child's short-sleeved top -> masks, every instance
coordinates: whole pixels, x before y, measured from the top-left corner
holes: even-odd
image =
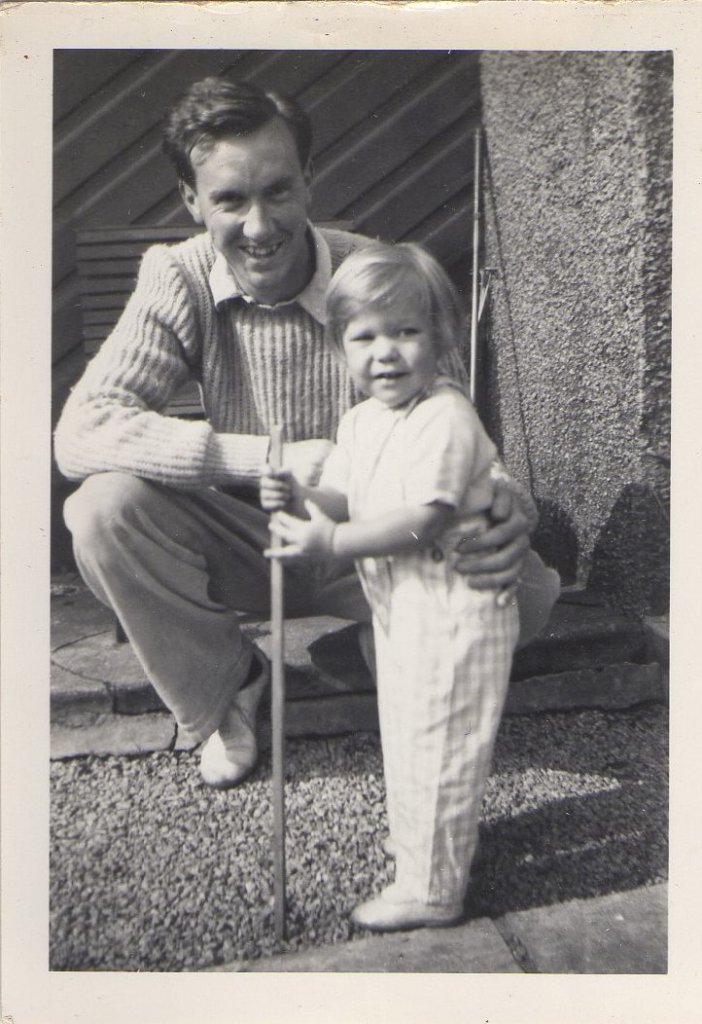
[[[370,519],[401,508],[438,502],[454,507],[460,516],[486,511],[492,504],[491,468],[496,452],[467,396],[454,381],[438,377],[432,386],[402,408],[390,409],[372,397],[351,409],[340,421],[336,446],[325,463],[320,484],[334,489],[347,496],[350,519],[359,520]],[[427,587],[431,578],[444,587],[446,577],[432,559],[443,539],[447,548],[453,547],[449,530],[435,544],[431,553],[426,549],[387,556],[359,558],[356,562],[363,588],[377,621],[387,630],[394,589],[408,572],[411,578],[421,577]]]
[[[431,387],[401,408],[388,408],[373,398],[360,403],[344,415],[339,426],[336,446],[325,463],[321,483],[346,495],[351,519],[368,519],[402,507],[441,502],[464,514],[485,511],[493,502],[490,469],[497,452],[486,433],[472,404],[459,386],[447,378],[438,377]]]

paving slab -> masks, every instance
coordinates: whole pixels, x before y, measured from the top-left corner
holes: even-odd
[[[616,974],[662,974],[667,972],[667,884],[663,884],[584,900],[575,900],[556,905],[510,913],[496,921],[501,933],[509,947],[520,951],[533,970],[539,973]]]
[[[52,651],[66,644],[93,633],[106,631],[113,627],[114,617],[110,610],[98,602],[79,577],[74,574],[51,580],[51,647]]]
[[[82,677],[52,662],[51,667],[51,716],[52,722],[64,721],[68,724],[78,716],[89,714],[105,714],[112,711],[112,697],[106,685],[99,679]]]
[[[118,713],[137,714],[152,711],[165,710],[165,706],[147,678],[130,644],[116,642],[113,629],[77,639],[52,652],[51,659],[51,680],[52,718],[54,714],[54,706],[62,687],[55,680],[63,679],[63,690],[71,679],[87,687],[91,683],[101,682],[109,696],[112,710]]]
[[[662,684],[666,701],[669,700],[670,672],[670,629],[669,614],[660,616],[650,616],[644,619],[644,627],[647,639],[649,654],[650,658],[660,663],[662,675]]]
[[[644,619],[644,627],[647,639],[650,646],[652,656],[659,660],[662,665],[667,666],[669,662],[670,632],[669,615],[649,616]]]
[[[131,644],[118,642],[115,638],[114,631],[109,629],[96,633],[87,632],[80,637],[53,650],[51,656],[52,664],[57,665],[65,670],[88,679],[97,679],[114,686],[137,686],[147,681],[144,672],[135,654]]]
[[[648,662],[646,635],[642,624],[638,618],[620,613],[608,607],[598,595],[586,590],[571,589],[563,593],[553,609],[546,626],[530,643],[516,652],[511,678],[518,679],[585,667],[590,667],[619,662]]]
[[[456,927],[443,929],[420,929],[413,931],[370,936],[346,943],[275,956],[257,961],[238,962],[209,969],[214,972],[278,972],[455,973],[522,973],[493,922],[484,917]]]
[[[294,738],[334,736],[343,735],[352,732],[378,732],[379,728],[377,701],[375,694],[352,696],[336,696],[313,700],[297,700],[286,702],[285,713],[285,736]],[[261,722],[260,741],[263,750],[270,746],[270,722],[265,716]]]
[[[169,713],[151,712],[144,715],[82,715],[69,725],[64,721],[52,723],[50,737],[50,751],[52,760],[89,755],[105,756],[110,755],[137,755],[167,749],[174,743],[176,734],[175,721]]]
[[[287,739],[318,738],[344,735],[350,732],[379,732],[377,701],[375,695],[361,695],[354,697],[344,696],[315,700],[303,699],[286,703],[285,716],[285,735]],[[272,735],[269,709],[265,708],[259,716],[258,731],[259,750],[265,751],[271,749]],[[174,750],[190,751],[199,746],[199,741],[179,729]]]
[[[321,636],[332,634],[353,624],[347,620],[329,616],[316,616],[306,618],[287,620],[285,624],[284,649],[286,666],[303,670],[311,670],[313,666],[309,650],[310,645]],[[266,620],[252,620],[243,623],[243,629],[260,647],[270,658],[272,640],[270,623]]]
[[[568,690],[567,679],[572,676],[575,686],[574,693],[592,683],[602,691],[610,682],[601,672],[619,665],[632,666],[611,679],[616,684],[617,677],[625,684],[634,679],[638,666],[642,666],[649,689],[654,671],[649,667],[654,660],[643,626],[639,621],[613,612],[599,604],[590,605],[573,598],[573,603],[558,602],[543,632],[525,647],[516,652],[511,675],[513,684],[524,683],[530,685],[533,679],[544,680],[540,688],[546,697],[553,691],[555,706],[559,706],[560,698],[555,694],[558,689]],[[350,689],[359,690],[368,687],[368,670],[359,650],[357,639],[358,625],[351,624],[332,635],[328,633],[315,639],[310,646],[310,656],[315,669],[324,676],[346,681]],[[641,699],[656,699],[646,695]]]
[[[647,701],[662,701],[666,699],[666,691],[660,665],[655,663],[622,663],[605,665],[600,668],[584,668],[542,676],[535,676],[511,682],[505,707],[505,714],[524,714],[545,711],[570,710],[581,708],[595,708],[604,710],[625,708]]]

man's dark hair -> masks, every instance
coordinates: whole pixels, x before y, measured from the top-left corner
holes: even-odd
[[[196,82],[178,99],[165,118],[163,132],[163,148],[174,164],[179,179],[194,187],[195,176],[190,154],[195,146],[211,146],[221,137],[231,135],[243,137],[252,134],[275,117],[280,117],[292,132],[303,171],[308,166],[312,143],[312,129],[309,117],[295,101],[274,92],[265,92],[251,84],[212,76]]]

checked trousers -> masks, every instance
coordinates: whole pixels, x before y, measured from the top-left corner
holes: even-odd
[[[499,608],[494,592],[471,591],[464,578],[427,552],[387,559],[385,581],[376,573],[367,591],[374,613],[378,698],[390,832],[396,847],[396,883],[409,898],[428,903],[448,904],[463,900],[477,840],[481,805],[508,686],[512,657],[520,628],[516,601]]]

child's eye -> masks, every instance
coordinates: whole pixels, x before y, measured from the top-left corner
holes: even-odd
[[[353,342],[369,342],[373,340],[374,335],[370,332],[363,332],[358,334],[352,335],[349,340]]]
[[[267,197],[274,200],[282,199],[288,196],[290,192],[290,186],[286,183],[280,183],[272,186],[267,190]]]
[[[401,327],[398,333],[399,336],[406,337],[414,336],[419,333],[419,329],[417,327],[410,325]]]

